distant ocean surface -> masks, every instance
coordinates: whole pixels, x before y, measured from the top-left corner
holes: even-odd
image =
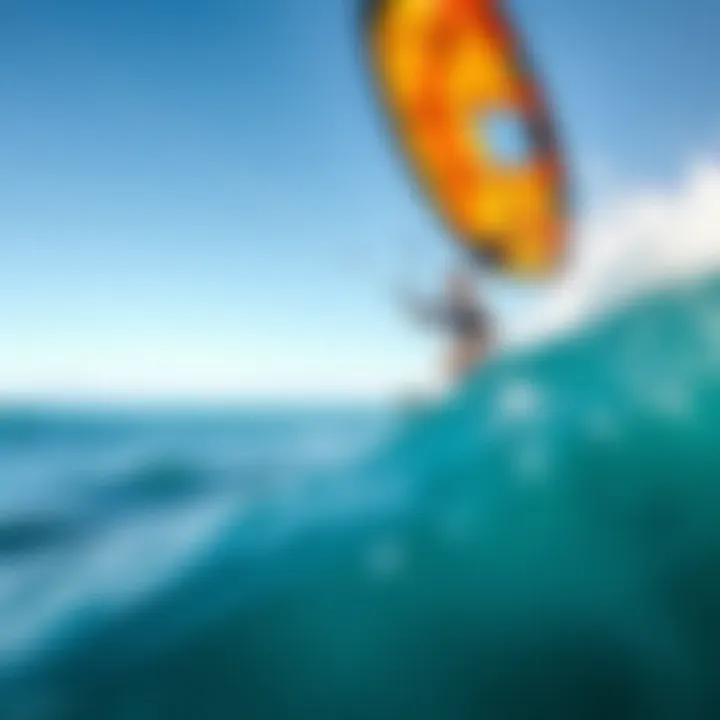
[[[720,279],[708,278],[654,293],[563,339],[498,357],[443,403],[409,412],[395,408],[115,409],[8,407],[0,410],[0,716],[1,720],[352,719],[537,720],[547,718],[686,720],[720,718]]]

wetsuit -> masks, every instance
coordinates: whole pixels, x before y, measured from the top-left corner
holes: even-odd
[[[443,301],[437,303],[419,302],[413,299],[412,306],[414,313],[424,322],[447,330],[457,337],[465,339],[486,339],[491,333],[491,324],[489,316],[480,307]]]
[[[476,368],[478,364],[487,354],[493,342],[494,329],[489,316],[484,310],[473,303],[450,299],[433,302],[411,300],[411,311],[421,322],[443,329],[453,337],[447,352],[444,363],[448,377],[454,382],[461,381]]]

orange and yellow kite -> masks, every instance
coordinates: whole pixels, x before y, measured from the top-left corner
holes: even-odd
[[[502,270],[519,275],[544,275],[556,269],[562,257],[568,231],[565,171],[546,103],[519,40],[497,0],[366,0],[366,40],[383,101],[389,111],[404,151],[432,202],[455,237],[481,259]]]

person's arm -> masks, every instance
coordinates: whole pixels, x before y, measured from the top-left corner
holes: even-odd
[[[447,309],[440,303],[436,301],[421,297],[415,294],[406,291],[401,293],[400,298],[401,304],[405,312],[412,317],[416,321],[421,324],[429,326],[444,326],[447,321]]]

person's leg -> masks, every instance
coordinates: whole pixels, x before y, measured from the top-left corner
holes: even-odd
[[[487,354],[487,347],[485,342],[479,338],[472,337],[459,339],[452,345],[448,354],[447,366],[446,370],[450,378],[454,382],[460,382],[471,373],[480,365]]]
[[[447,354],[445,371],[449,379],[453,384],[461,381],[467,373],[472,362],[473,354],[471,346],[466,339],[460,338],[451,344]]]

